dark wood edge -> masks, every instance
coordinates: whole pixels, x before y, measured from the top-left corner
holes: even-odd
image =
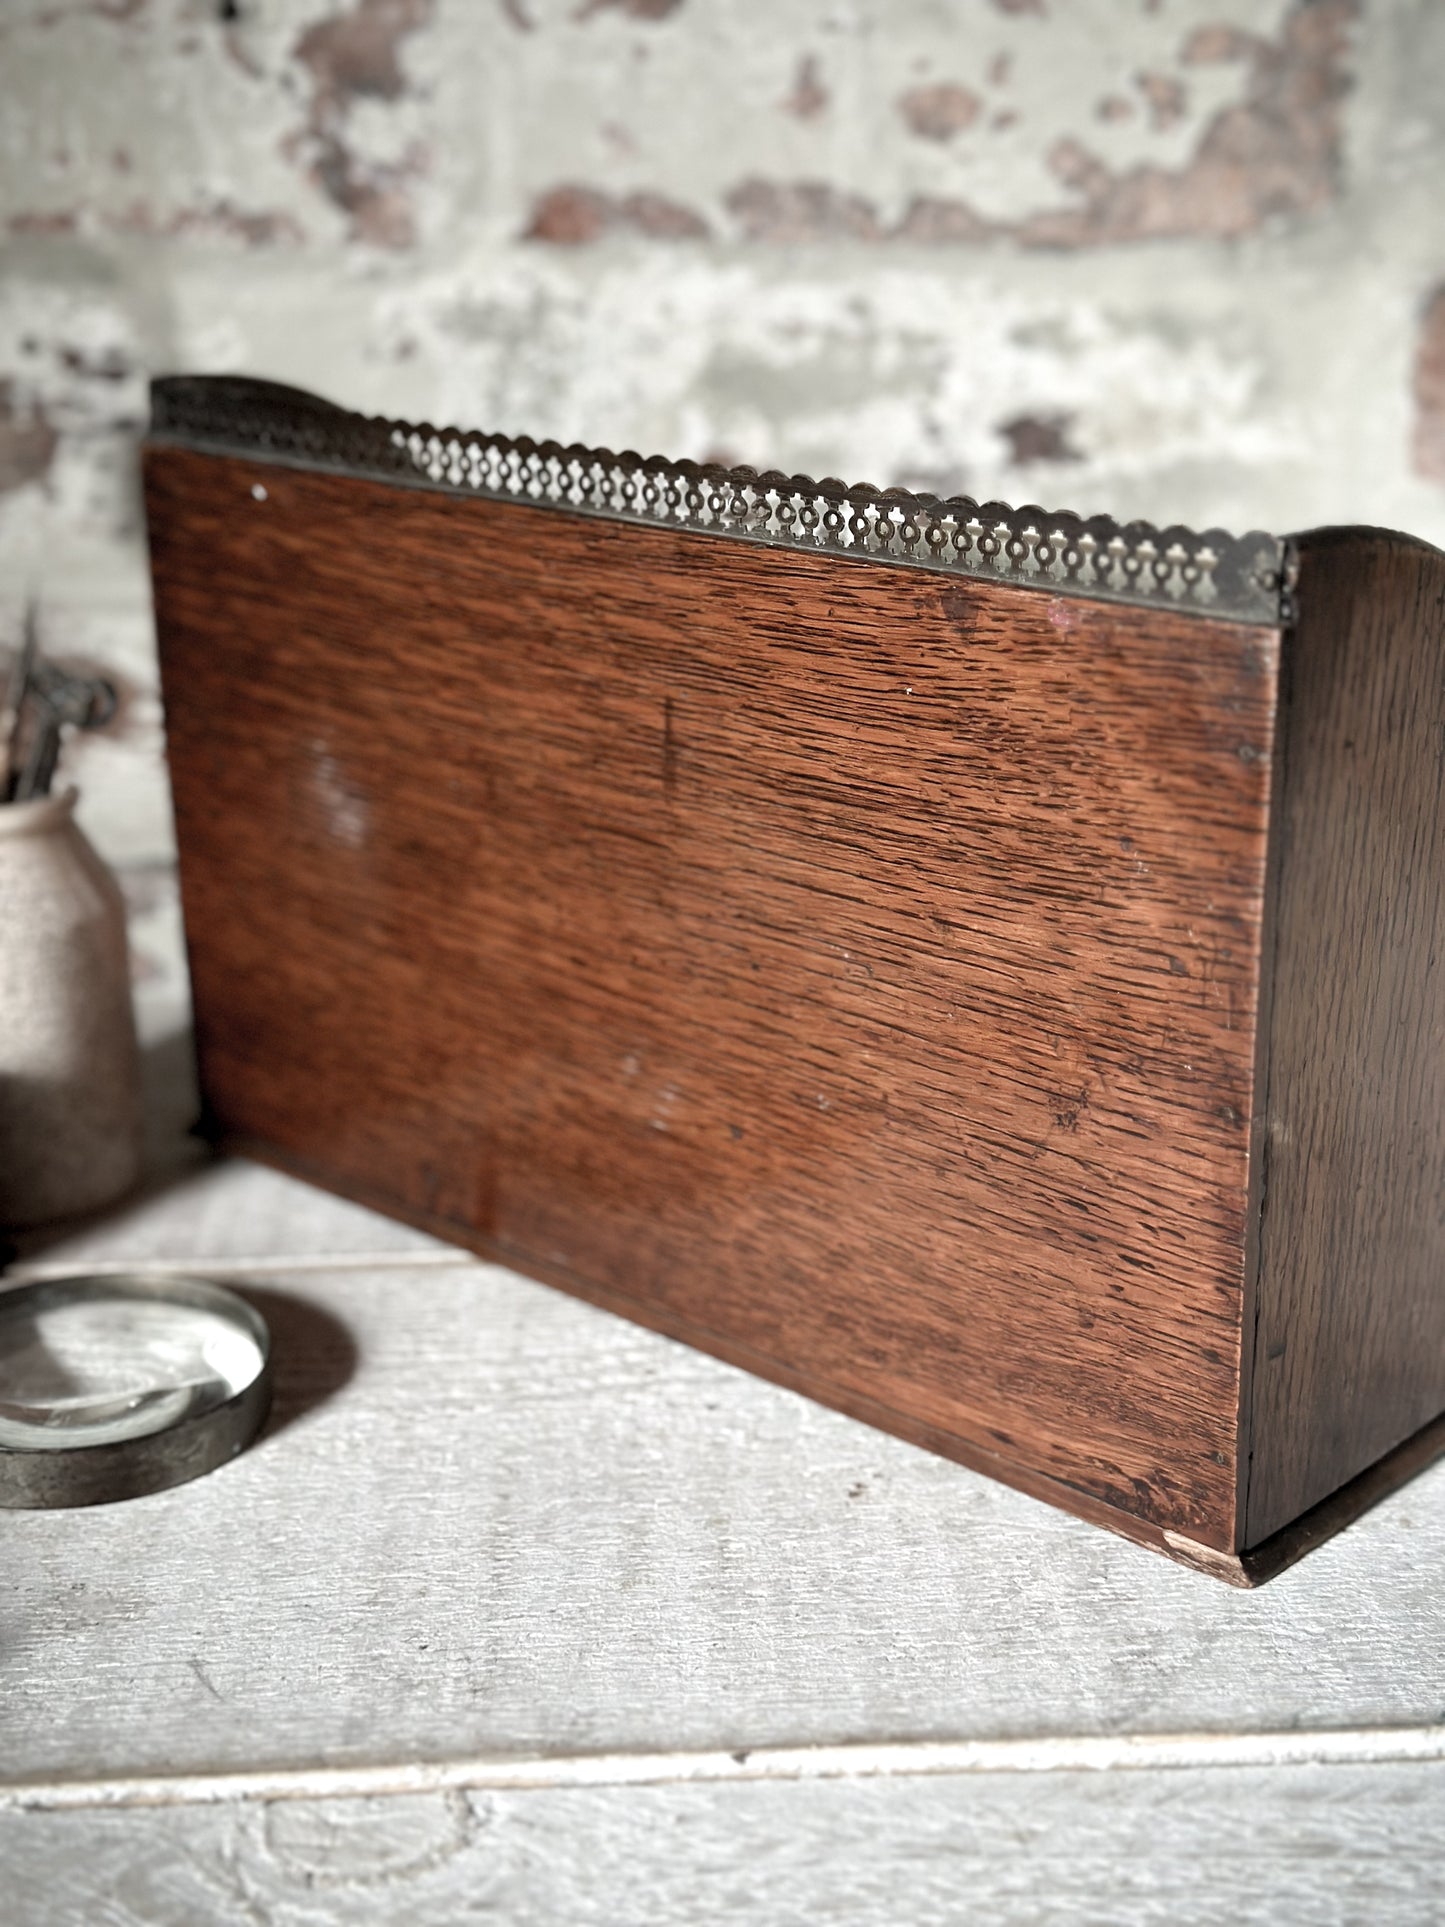
[[[1445,550],[1430,542],[1409,532],[1361,524],[1323,526],[1292,535],[1285,540],[1298,548],[1315,548],[1364,544],[1384,544],[1412,549],[1445,561]]]
[[[1242,1577],[1232,1582],[1256,1587],[1268,1581],[1358,1518],[1445,1454],[1445,1413],[1442,1413],[1303,1515],[1256,1546],[1237,1555]]]
[[[1286,859],[1283,809],[1290,752],[1290,698],[1294,668],[1295,627],[1292,619],[1279,630],[1265,858],[1265,879],[1260,937],[1252,1101],[1248,1151],[1244,1270],[1240,1331],[1235,1516],[1236,1539],[1247,1537],[1250,1491],[1255,1459],[1254,1404],[1263,1299],[1263,1246],[1265,1217],[1270,1207],[1270,1084],[1272,1028],[1279,955],[1278,909],[1281,877]]]
[[[1278,949],[1277,916],[1280,874],[1286,859],[1286,815],[1283,807],[1289,776],[1292,701],[1295,664],[1294,577],[1298,550],[1401,548],[1445,562],[1445,552],[1410,533],[1361,524],[1323,526],[1285,537],[1290,585],[1285,601],[1290,620],[1281,629],[1262,940],[1254,1099],[1249,1162],[1249,1197],[1241,1356],[1237,1518],[1242,1539],[1248,1536],[1250,1491],[1255,1455],[1253,1404],[1262,1306],[1260,1269],[1263,1226],[1270,1207],[1269,1069]],[[1428,1448],[1421,1445],[1445,1420],[1445,1416],[1411,1436],[1309,1512],[1241,1555],[1248,1573],[1234,1582],[1257,1585],[1295,1561],[1445,1449],[1445,1441]],[[1416,1462],[1408,1457],[1418,1448],[1425,1455]],[[1390,1471],[1398,1457],[1402,1469]]]
[[[784,1364],[647,1301],[635,1299],[477,1234],[471,1227],[409,1207],[366,1186],[338,1183],[333,1173],[244,1133],[213,1132],[210,1139],[223,1154],[246,1157],[324,1188],[635,1323],[644,1326],[982,1474],[1234,1587],[1249,1589],[1267,1582],[1445,1452],[1445,1414],[1318,1506],[1259,1546],[1242,1553],[1216,1548],[1121,1511],[1068,1482],[1050,1477],[858,1394],[822,1387]]]
[[[1293,1520],[1258,1540],[1261,1522],[1253,1476],[1258,1461],[1253,1390],[1261,1370],[1260,1322],[1271,1280],[1261,1276],[1262,1242],[1269,1228],[1272,1203],[1272,1138],[1266,1126],[1276,1104],[1269,1084],[1274,1038],[1271,1010],[1276,994],[1281,877],[1291,866],[1290,836],[1302,833],[1285,804],[1295,778],[1295,713],[1299,615],[1319,617],[1318,598],[1307,591],[1301,608],[1296,607],[1300,553],[1351,562],[1391,555],[1414,558],[1420,566],[1445,567],[1445,550],[1409,532],[1364,524],[1329,524],[1286,537],[1289,621],[1282,630],[1276,693],[1276,718],[1257,1032],[1256,1088],[1250,1156],[1250,1204],[1246,1298],[1246,1348],[1242,1357],[1239,1537],[1246,1547],[1241,1556],[1252,1576],[1245,1583],[1262,1583],[1347,1524],[1445,1450],[1445,1413],[1427,1422]],[[1352,582],[1346,597],[1360,593]]]

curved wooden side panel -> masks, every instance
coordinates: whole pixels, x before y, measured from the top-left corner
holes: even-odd
[[[1245,1543],[1255,1546],[1445,1412],[1445,555],[1407,536],[1344,528],[1301,538],[1297,626],[1285,649],[1277,896],[1269,966],[1274,974],[1265,1080],[1258,1326],[1254,1357],[1253,1444]]]

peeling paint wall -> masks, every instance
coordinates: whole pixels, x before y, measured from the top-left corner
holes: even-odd
[[[0,29],[0,643],[32,567],[41,568],[54,647],[112,665],[128,691],[125,731],[80,752],[90,823],[112,855],[160,876],[171,852],[134,457],[150,372],[194,368],[271,374],[371,411],[1202,525],[1294,527],[1366,519],[1445,539],[1445,5],[1417,0],[733,0],[4,0]]]

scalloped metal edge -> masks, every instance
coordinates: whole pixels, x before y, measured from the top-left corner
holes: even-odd
[[[1259,530],[1241,536],[1075,514],[861,485],[637,455],[356,415],[301,390],[266,381],[224,376],[170,376],[152,382],[151,439],[293,465],[634,524],[983,579],[1060,594],[1179,610],[1240,622],[1279,626],[1288,616],[1286,542]]]

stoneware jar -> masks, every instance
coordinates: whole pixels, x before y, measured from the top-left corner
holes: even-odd
[[[138,1052],[130,990],[124,906],[118,886],[74,820],[74,789],[33,801],[0,805],[0,1225],[35,1225],[98,1207],[131,1188],[139,1175],[141,1132]]]

